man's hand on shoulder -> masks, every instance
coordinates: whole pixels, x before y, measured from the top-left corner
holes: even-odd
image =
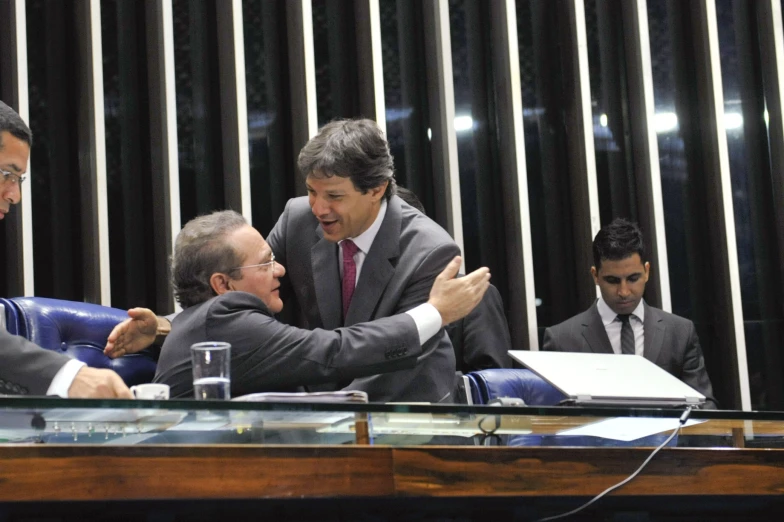
[[[455,278],[461,265],[461,256],[456,256],[436,278],[431,290],[428,302],[436,308],[441,315],[443,326],[466,316],[476,307],[489,287],[490,275],[489,269],[485,267],[480,268],[461,278]]]
[[[133,395],[118,374],[111,370],[105,369],[90,368],[85,366],[77,373],[75,378],[68,391],[68,398],[111,398],[132,399]]]
[[[116,325],[108,337],[104,352],[108,357],[115,358],[128,354],[136,353],[148,347],[154,343],[157,336],[169,334],[170,326],[169,321],[162,317],[158,317],[150,310],[146,308],[133,308],[128,311],[129,318]]]

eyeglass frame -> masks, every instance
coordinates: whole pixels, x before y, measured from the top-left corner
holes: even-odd
[[[16,182],[19,184],[20,188],[22,184],[27,178],[25,174],[20,175],[13,172],[2,169],[0,169],[0,173],[3,177],[3,183],[7,183],[9,181],[9,177],[12,176],[16,178]]]
[[[274,272],[276,260],[274,253],[275,252],[271,252],[271,260],[263,263],[248,265],[237,267],[230,269],[230,273],[236,270],[240,270],[246,268],[252,268],[257,267],[270,266]]]

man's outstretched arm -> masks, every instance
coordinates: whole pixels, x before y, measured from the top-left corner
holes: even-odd
[[[108,357],[115,358],[128,354],[136,353],[159,341],[168,334],[172,325],[166,317],[158,317],[148,308],[133,308],[128,311],[129,318],[116,325],[108,337],[104,352]]]
[[[462,278],[455,280],[454,278],[460,266],[461,257],[454,257],[436,278],[430,290],[429,300],[441,313],[444,325],[463,317],[473,309],[484,294],[489,284],[490,274],[488,268],[481,268]],[[127,354],[136,353],[148,347],[159,338],[168,334],[172,326],[167,318],[155,315],[151,310],[144,308],[135,308],[128,311],[129,318],[118,324],[109,335],[104,352],[107,356],[114,358]],[[450,301],[460,291],[473,293],[471,300],[461,301]],[[477,302],[472,300],[478,295]]]

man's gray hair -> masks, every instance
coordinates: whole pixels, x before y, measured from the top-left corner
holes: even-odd
[[[30,129],[16,111],[1,101],[0,102],[0,135],[4,132],[8,132],[13,136],[25,142],[31,147],[33,139],[32,133]],[[0,136],[0,150],[3,147],[2,136]]]
[[[231,277],[231,272],[241,265],[242,259],[234,247],[227,240],[228,235],[234,231],[247,225],[245,218],[235,211],[225,210],[194,218],[185,225],[177,237],[172,258],[172,281],[175,297],[184,309],[204,302],[216,295],[210,284],[210,277],[215,273],[225,273]]]
[[[367,119],[335,120],[322,127],[316,136],[311,139],[302,149],[298,158],[298,167],[303,177],[312,176],[318,178],[337,176],[350,178],[356,190],[364,194],[369,190],[380,186],[385,182],[389,182],[384,196],[387,200],[396,193],[396,185],[394,174],[394,162],[387,142],[382,131],[375,121]]]

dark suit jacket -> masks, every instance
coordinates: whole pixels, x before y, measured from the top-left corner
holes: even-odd
[[[510,368],[512,364],[508,352],[511,348],[511,339],[501,296],[496,287],[491,284],[477,307],[463,319],[447,325],[446,329],[454,348],[457,364],[457,370],[463,373],[490,368]]]
[[[172,330],[163,344],[154,381],[170,385],[172,397],[193,397],[190,345],[198,342],[223,341],[231,343],[231,396],[268,391],[304,391],[299,386],[413,367],[422,351],[415,322],[410,316],[404,314],[378,321],[332,331],[300,329],[286,325],[274,319],[262,301],[254,295],[243,292],[228,292],[184,311],[175,318]]]
[[[706,396],[706,408],[716,408],[717,404],[705,366],[702,352],[694,325],[692,321],[644,304],[645,310],[643,356]],[[595,303],[588,310],[557,325],[546,329],[544,334],[543,351],[614,353]]]
[[[13,335],[4,330],[0,329],[0,349],[2,353],[0,360],[0,394],[37,395],[45,395],[53,379],[62,366],[70,360],[68,356],[44,349],[28,341],[22,337]]]
[[[277,258],[288,270],[282,281],[282,295],[286,296],[287,289],[294,294],[304,320],[299,325],[310,329],[321,328],[332,330],[343,325],[352,325],[401,313],[427,301],[434,279],[459,251],[453,239],[437,224],[395,196],[390,199],[384,220],[365,259],[346,319],[342,319],[341,282],[339,273],[337,244],[324,239],[322,230],[312,213],[306,196],[290,200],[267,240]],[[399,401],[451,402],[455,384],[455,358],[452,346],[446,334],[442,331],[423,345],[423,352],[413,369],[358,379],[346,384],[346,389],[366,390],[372,401],[380,402]],[[294,304],[286,297],[286,306]]]

